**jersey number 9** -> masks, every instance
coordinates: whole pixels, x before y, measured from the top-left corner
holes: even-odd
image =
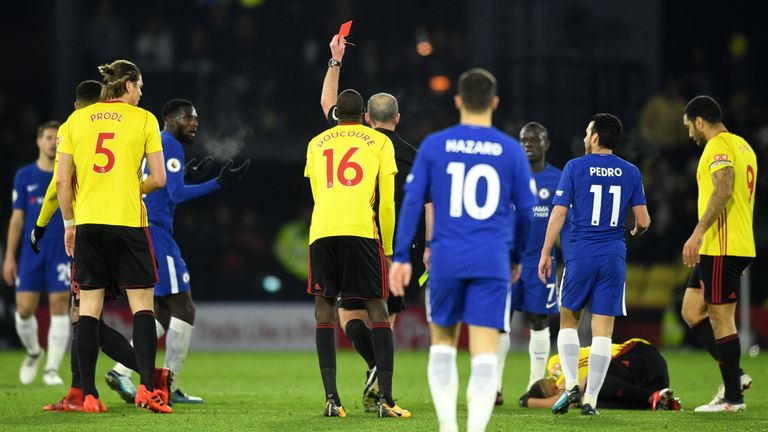
[[[104,140],[112,140],[115,136],[115,132],[103,132],[98,135],[96,147],[95,152],[97,155],[100,154],[106,156],[107,162],[105,165],[98,165],[94,163],[93,167],[93,171],[99,173],[106,173],[110,171],[114,167],[115,161],[115,157],[113,152],[109,149],[104,146]]]

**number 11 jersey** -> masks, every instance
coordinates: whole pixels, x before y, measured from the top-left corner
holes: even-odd
[[[141,193],[142,162],[146,154],[161,152],[162,148],[158,121],[152,113],[141,108],[120,101],[96,103],[73,112],[65,123],[59,128],[57,148],[58,152],[72,155],[75,166],[75,196],[74,209],[76,224],[99,224],[132,227],[147,227],[147,216]]]
[[[642,176],[638,168],[632,164],[613,154],[589,154],[570,161],[566,164],[552,204],[570,207],[572,228],[565,260],[606,255],[616,255],[626,258],[625,223],[628,208],[646,204],[642,182]]]

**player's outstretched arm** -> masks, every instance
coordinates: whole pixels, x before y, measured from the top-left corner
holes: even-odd
[[[141,191],[143,194],[147,194],[162,188],[165,186],[167,180],[163,152],[159,150],[159,152],[146,153],[147,166],[149,167],[150,175],[141,184]]]
[[[635,224],[630,234],[633,236],[638,236],[644,234],[649,228],[651,221],[651,219],[646,205],[633,206],[632,209],[635,219]]]
[[[341,37],[337,34],[332,39],[330,43],[330,48],[333,60],[340,64],[333,66],[329,64],[324,80],[321,95],[321,104],[324,115],[328,115],[330,110],[336,103],[338,92],[338,88],[340,73],[341,62],[345,52],[345,38]]]
[[[568,211],[567,207],[559,205],[555,205],[552,210],[548,224],[538,269],[538,274],[541,281],[546,284],[547,278],[551,276],[552,270],[552,261],[551,254],[556,240],[559,236],[566,219]]]

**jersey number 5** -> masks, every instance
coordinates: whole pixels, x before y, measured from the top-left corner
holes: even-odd
[[[115,157],[113,152],[109,149],[104,146],[104,141],[114,139],[116,133],[110,132],[103,132],[98,135],[95,153],[105,155],[108,162],[104,165],[98,165],[94,163],[93,167],[93,171],[100,173],[106,173],[110,171],[114,167],[115,161]]]
[[[327,188],[333,187],[334,183],[334,177],[337,177],[340,184],[347,186],[354,186],[360,183],[363,177],[363,169],[358,163],[350,161],[350,158],[356,153],[359,148],[352,146],[344,155],[339,163],[338,169],[334,170],[334,149],[330,148],[323,151],[323,155],[326,159],[326,166]],[[351,178],[346,177],[346,173],[349,168],[354,172],[354,176]],[[336,171],[336,175],[334,176],[334,171]]]
[[[467,172],[464,162],[450,162],[447,167],[447,173],[451,175],[450,207],[449,212],[451,217],[458,218],[462,216],[464,209],[472,219],[483,220],[490,218],[497,210],[500,199],[500,181],[497,171],[489,164],[479,164],[472,166]],[[484,178],[487,184],[485,200],[482,207],[478,205],[477,194],[477,189],[480,178]]]

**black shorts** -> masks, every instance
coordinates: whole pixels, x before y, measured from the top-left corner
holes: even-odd
[[[609,366],[608,376],[612,376],[634,384],[647,390],[654,391],[663,389],[669,387],[670,382],[669,378],[667,362],[657,349],[650,345],[642,342],[634,341],[629,343],[626,347],[613,358]]]
[[[406,309],[404,299],[404,297],[389,296],[387,299],[387,303],[388,311],[390,314],[403,312]],[[365,303],[363,300],[350,298],[340,299],[338,307],[348,310],[365,310]]]
[[[741,279],[743,272],[754,259],[749,257],[727,256],[716,256],[700,255],[700,261],[693,270],[689,278],[687,288],[701,288],[705,302],[709,304],[737,303],[740,289]]]
[[[387,280],[387,264],[382,248],[377,240],[353,236],[335,236],[317,239],[310,245],[309,256],[310,264],[307,293],[330,298],[369,300],[386,299],[389,295]]]
[[[106,288],[112,286],[120,289],[145,288],[154,287],[158,280],[157,266],[148,228],[118,226],[95,224],[84,224],[76,227],[75,251],[72,267],[72,278],[73,290],[84,290]]]
[[[117,302],[122,296],[123,290],[112,285],[106,287],[105,292],[104,298],[104,302],[107,303]],[[73,281],[71,283],[71,292],[72,304],[76,307],[80,307],[80,289],[78,285]]]

